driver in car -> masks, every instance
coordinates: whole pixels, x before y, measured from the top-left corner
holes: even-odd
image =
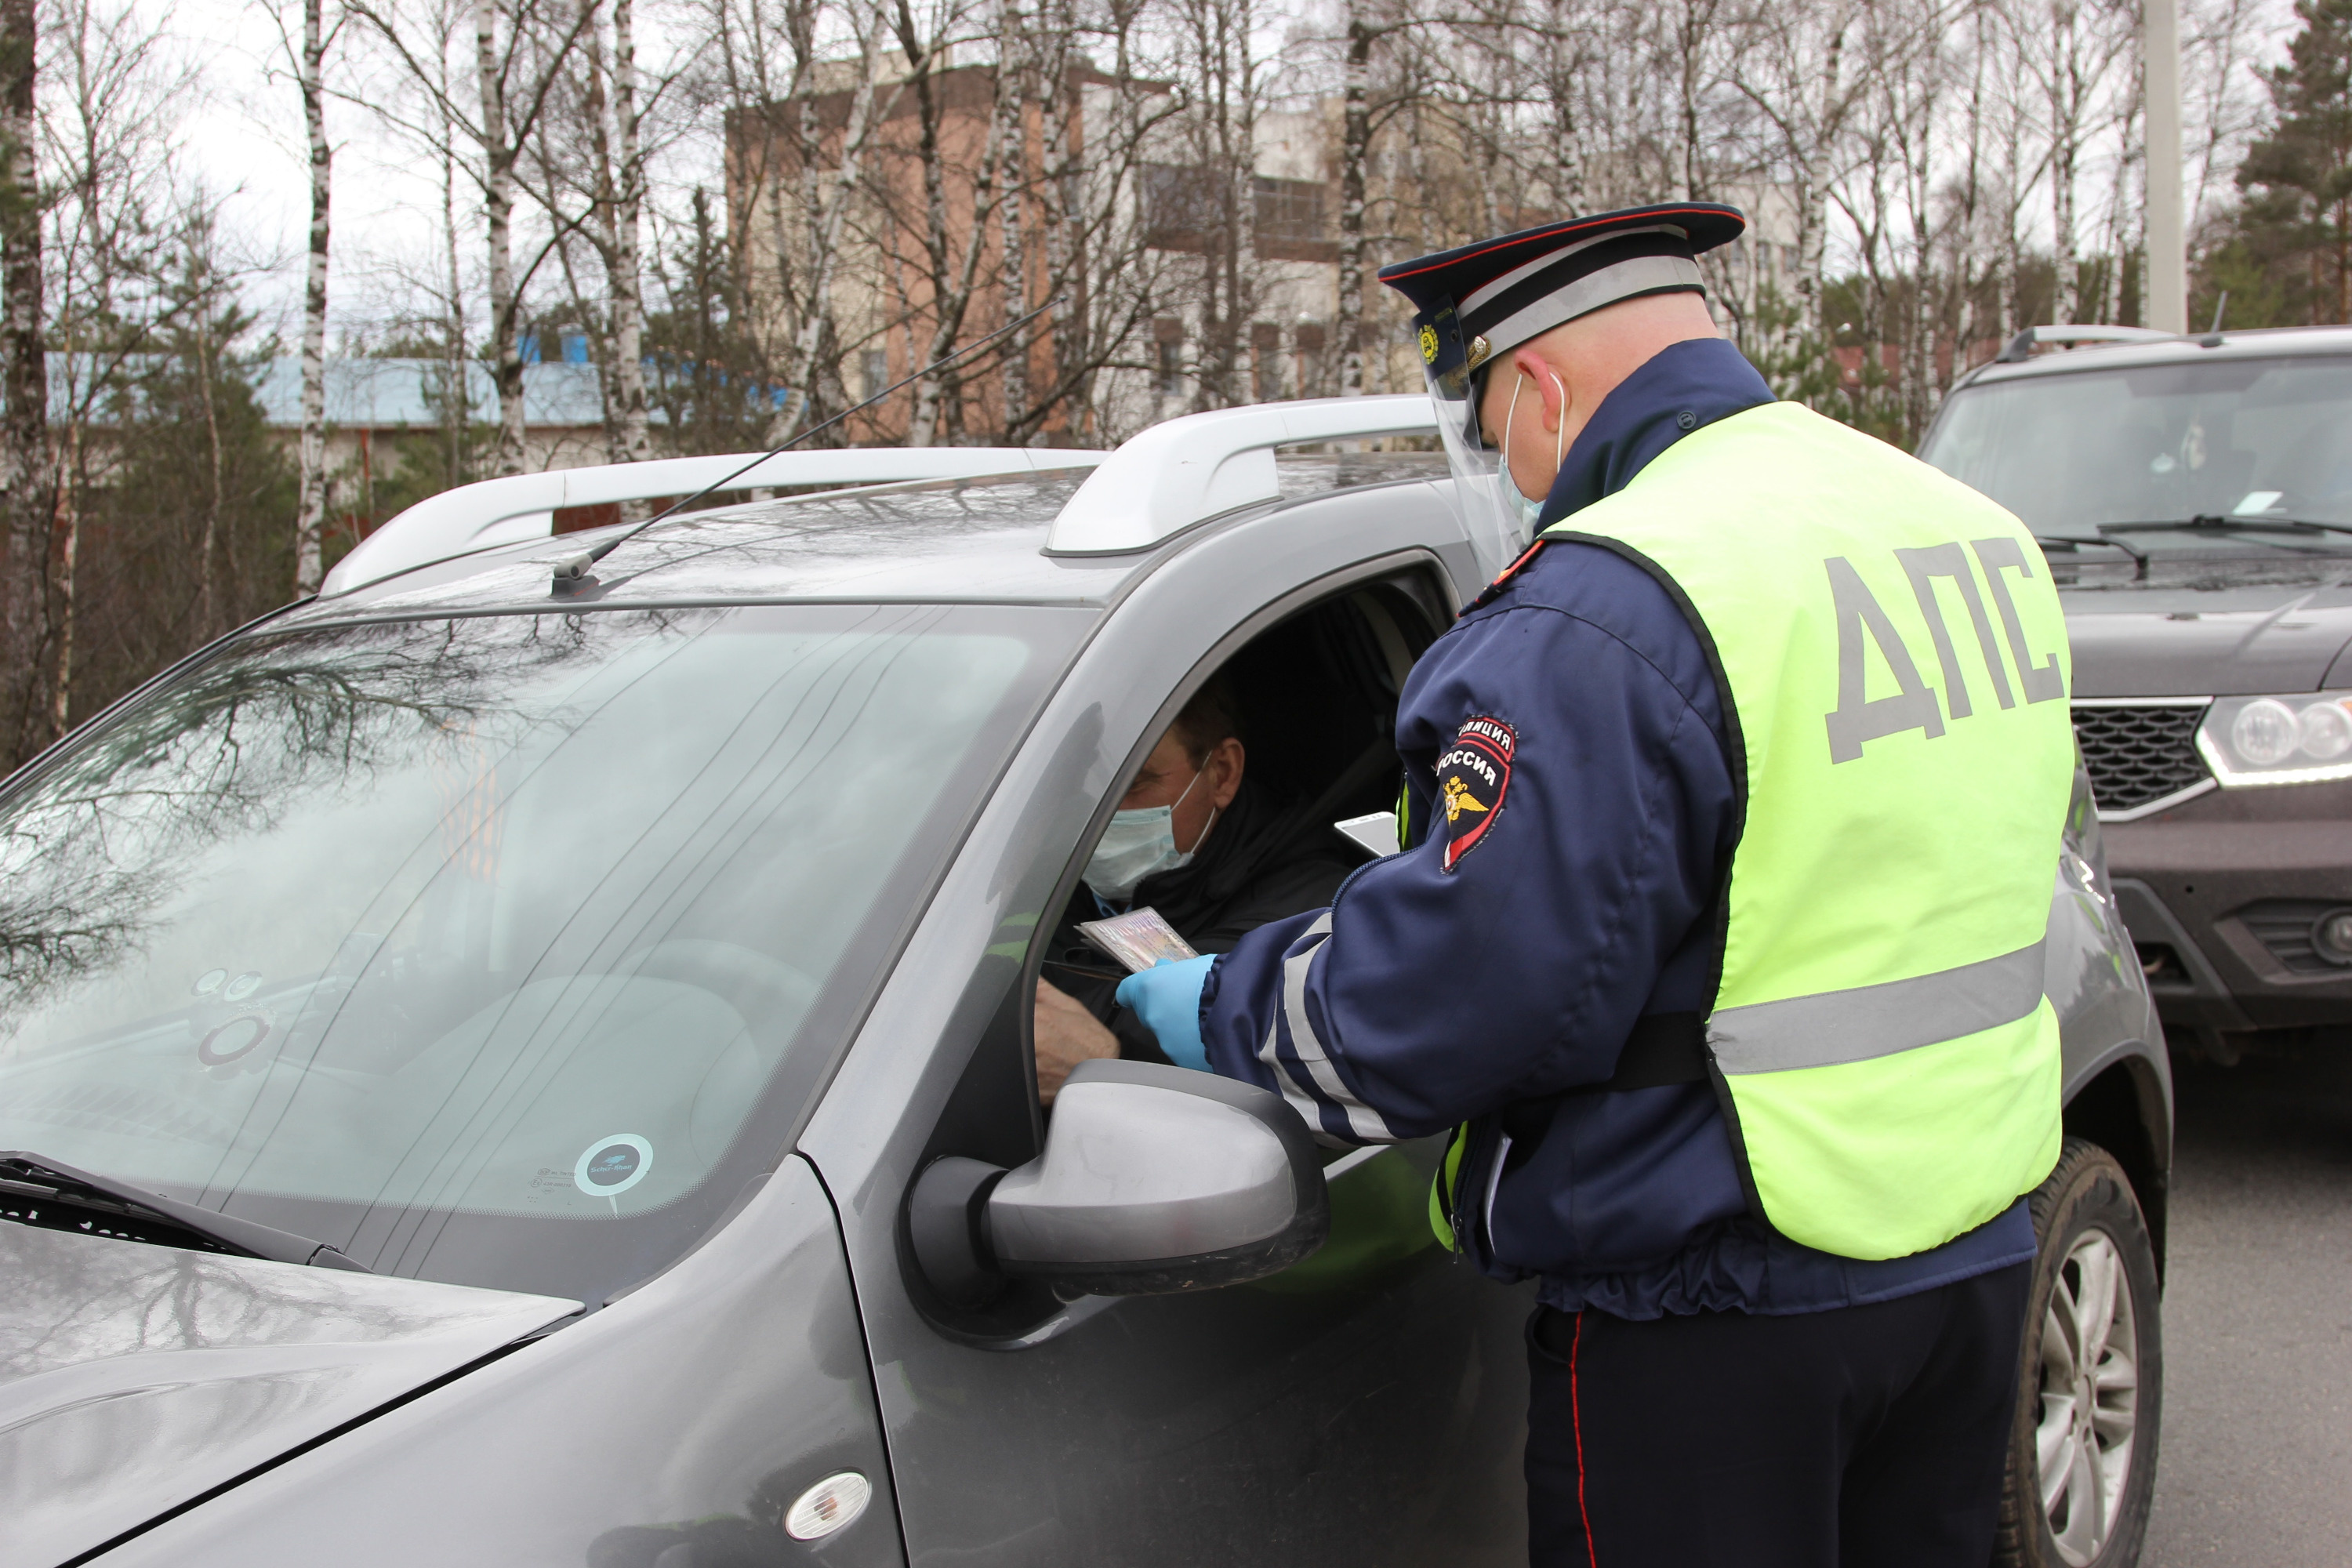
[[[1110,1058],[1167,1062],[1151,1031],[1113,998],[1125,970],[1079,935],[1077,924],[1136,909],[1153,908],[1197,952],[1224,953],[1245,933],[1267,922],[1327,906],[1354,865],[1337,846],[1328,825],[1309,820],[1305,805],[1285,806],[1245,777],[1246,756],[1231,683],[1220,672],[1192,697],[1149,755],[1097,845],[1049,946],[1035,1000],[1034,1033],[1040,1100],[1049,1104],[1070,1072],[1085,1060]]]

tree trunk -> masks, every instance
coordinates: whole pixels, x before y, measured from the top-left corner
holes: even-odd
[[[917,351],[926,366],[943,355],[951,341],[947,254],[950,246],[942,151],[940,141],[940,106],[933,84],[933,50],[920,47],[906,0],[898,0],[899,38],[912,75],[918,107],[918,149],[924,207],[922,240],[931,289],[933,331],[928,345]],[[938,443],[946,388],[940,374],[926,371],[915,384],[915,409],[906,443],[911,447],[928,447]],[[983,223],[985,215],[975,209],[973,222]]]
[[[1086,381],[1084,275],[1087,253],[1079,216],[1083,186],[1077,140],[1081,91],[1071,67],[1072,27],[1066,13],[1056,16],[1048,68],[1043,75],[1045,100],[1041,105],[1040,201],[1049,308],[1045,319],[1053,378],[1057,395],[1074,398],[1076,407],[1064,426],[1074,443],[1083,439],[1090,383]],[[1113,146],[1127,120],[1128,89],[1123,78],[1110,115]],[[1042,430],[1047,409],[1039,409],[1036,421]],[[1115,69],[1124,69],[1123,54]]]
[[[447,316],[445,327],[443,352],[445,382],[442,411],[446,463],[446,485],[453,487],[466,481],[465,443],[470,420],[470,389],[466,377],[467,362],[465,301],[456,215],[457,173],[454,152],[445,152],[443,175],[444,257],[447,288]],[[450,145],[447,137],[450,129],[445,120],[445,148]]]
[[[295,589],[298,595],[316,594],[323,578],[322,533],[326,500],[324,463],[324,419],[325,334],[328,295],[331,153],[324,127],[322,78],[323,54],[322,0],[304,0],[304,29],[299,81],[310,153],[310,215],[301,354],[301,425],[299,451],[299,489],[295,544]]]
[[[1374,33],[1360,12],[1362,0],[1349,0],[1346,15],[1347,43],[1340,164],[1336,327],[1339,357],[1339,395],[1351,397],[1363,395],[1362,325],[1365,307],[1364,231],[1366,199],[1365,166],[1369,153],[1369,65]]]
[[[2052,8],[2053,29],[2057,46],[2051,69],[2051,128],[2053,142],[2049,166],[2053,208],[2053,321],[2060,324],[2074,322],[2079,307],[2079,274],[2075,210],[2082,109],[2081,84],[2077,77],[2079,42],[2074,35],[2077,17],[2074,0],[2056,0]]]
[[[75,642],[79,515],[74,479],[79,472],[85,419],[76,418],[69,426],[66,458],[53,472],[52,489],[55,500],[52,520],[53,550],[50,602],[56,629],[46,739],[54,740],[64,736],[71,723],[71,681]]]
[[[601,415],[604,426],[606,462],[628,462],[621,417],[617,373],[611,352],[620,319],[619,181],[614,173],[605,85],[606,69],[602,37],[592,34],[586,47],[587,84],[582,112],[589,132],[592,202],[586,225],[606,275],[607,331],[596,346]],[[571,298],[579,303],[584,320],[590,308],[577,282],[569,245],[556,249]],[[643,521],[642,503],[621,503],[622,521]]]
[[[194,338],[200,396],[205,413],[209,478],[195,567],[198,582],[195,643],[203,644],[217,635],[215,560],[218,552],[222,499],[222,453],[215,396],[213,369],[214,350],[208,337],[211,327],[211,300],[205,297],[198,305],[205,314]]]
[[[501,476],[524,472],[525,415],[520,311],[511,256],[515,149],[509,142],[497,32],[501,0],[478,0],[476,43],[485,165],[485,208],[488,234],[488,281],[494,361],[494,384],[500,410],[496,470]]]
[[[996,72],[988,126],[982,141],[982,155],[971,177],[970,214],[960,249],[950,219],[942,131],[944,107],[937,84],[942,42],[935,36],[927,45],[918,35],[907,0],[898,0],[898,37],[908,61],[918,104],[918,154],[921,167],[924,206],[922,241],[934,321],[928,345],[918,351],[921,365],[933,365],[953,353],[969,312],[998,197],[998,175],[1012,86],[1007,71]],[[970,366],[924,372],[916,384],[916,406],[908,446],[957,445],[962,435],[963,391]]]
[[[614,114],[619,140],[619,174],[611,289],[616,397],[625,461],[641,461],[651,456],[643,344],[644,322],[641,270],[641,216],[646,183],[633,26],[633,0],[613,0],[614,37]]]
[[[1032,63],[1018,7],[1009,2],[1000,7],[1000,68],[1013,79],[1009,93],[1000,87],[1000,96],[1011,103],[1001,125],[1002,140],[997,161],[1003,180],[1001,215],[1004,315],[1008,323],[1028,311],[1030,273],[1024,193],[1030,174],[1026,153],[1029,105],[1033,97]],[[1002,416],[998,425],[1009,441],[1015,427],[1025,424],[1030,400],[1030,348],[1034,333],[1027,328],[1013,333],[1003,359]]]
[[[1845,16],[1836,16],[1824,55],[1821,132],[1802,165],[1798,197],[1800,207],[1799,260],[1796,285],[1803,326],[1818,342],[1827,344],[1832,338],[1827,313],[1824,271],[1829,191],[1829,143],[1836,134],[1841,87],[1839,79],[1845,41]]]
[[[770,426],[769,442],[778,446],[792,437],[810,408],[814,387],[840,350],[832,318],[833,284],[850,204],[863,176],[864,154],[877,122],[876,57],[887,20],[880,5],[866,7],[854,56],[862,65],[835,165],[829,173],[821,171],[813,94],[800,93],[802,133],[799,161],[803,195],[801,217],[806,241],[809,273],[804,289],[803,315],[785,378],[789,392]],[[778,263],[781,275],[788,258],[780,211],[777,223]]]
[[[1547,135],[1554,206],[1558,216],[1574,216],[1583,206],[1584,161],[1588,153],[1578,120],[1575,85],[1582,63],[1581,51],[1564,57],[1563,45],[1568,30],[1565,0],[1548,0],[1544,44],[1546,96],[1549,99],[1554,119]]]
[[[37,0],[0,0],[0,485],[5,488],[6,534],[0,541],[0,630],[5,640],[0,650],[0,769],[11,768],[39,748],[47,710],[41,652],[48,636],[46,572],[49,511],[43,481],[48,468],[41,220],[36,160],[35,87],[37,33]]]

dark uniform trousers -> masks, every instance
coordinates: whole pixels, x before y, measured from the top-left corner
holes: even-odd
[[[2023,1263],[1881,1303],[1778,1317],[1717,1311],[1640,1321],[1540,1308],[1528,1325],[1532,1389],[1528,1447],[1531,1565],[1544,1568],[1985,1568],[1995,1535],[2031,1268]]]

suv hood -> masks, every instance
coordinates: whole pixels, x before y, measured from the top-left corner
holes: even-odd
[[[2336,562],[2324,572],[2252,583],[2060,584],[2074,656],[2074,697],[2084,698],[2242,695],[2309,691],[2352,678],[2352,660],[2338,663],[2352,637],[2352,563]]]
[[[0,1222],[0,1568],[53,1568],[581,1309],[574,1301],[201,1253]]]

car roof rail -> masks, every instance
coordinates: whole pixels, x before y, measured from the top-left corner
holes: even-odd
[[[1433,436],[1436,432],[1434,406],[1426,394],[1303,400],[1213,410],[1172,419],[1141,431],[1100,462],[1060,510],[1049,531],[1045,550],[1055,554],[1116,553],[1147,548],[1206,519],[1234,509],[1280,498],[1275,447],[1389,436]]]
[[[728,491],[783,487],[841,487],[1028,473],[1092,466],[1105,459],[1102,452],[1058,448],[932,447],[848,448],[776,453],[751,468],[759,453],[666,458],[560,469],[493,479],[457,487],[416,502],[369,534],[325,576],[320,596],[342,594],[415,568],[497,546],[551,536],[556,510],[688,496],[722,479]]]
[[[2081,342],[2148,342],[2182,341],[2181,335],[2151,329],[2105,324],[2043,324],[2023,328],[1996,357],[1994,363],[2010,363],[2025,362],[2037,343],[2059,344]]]

